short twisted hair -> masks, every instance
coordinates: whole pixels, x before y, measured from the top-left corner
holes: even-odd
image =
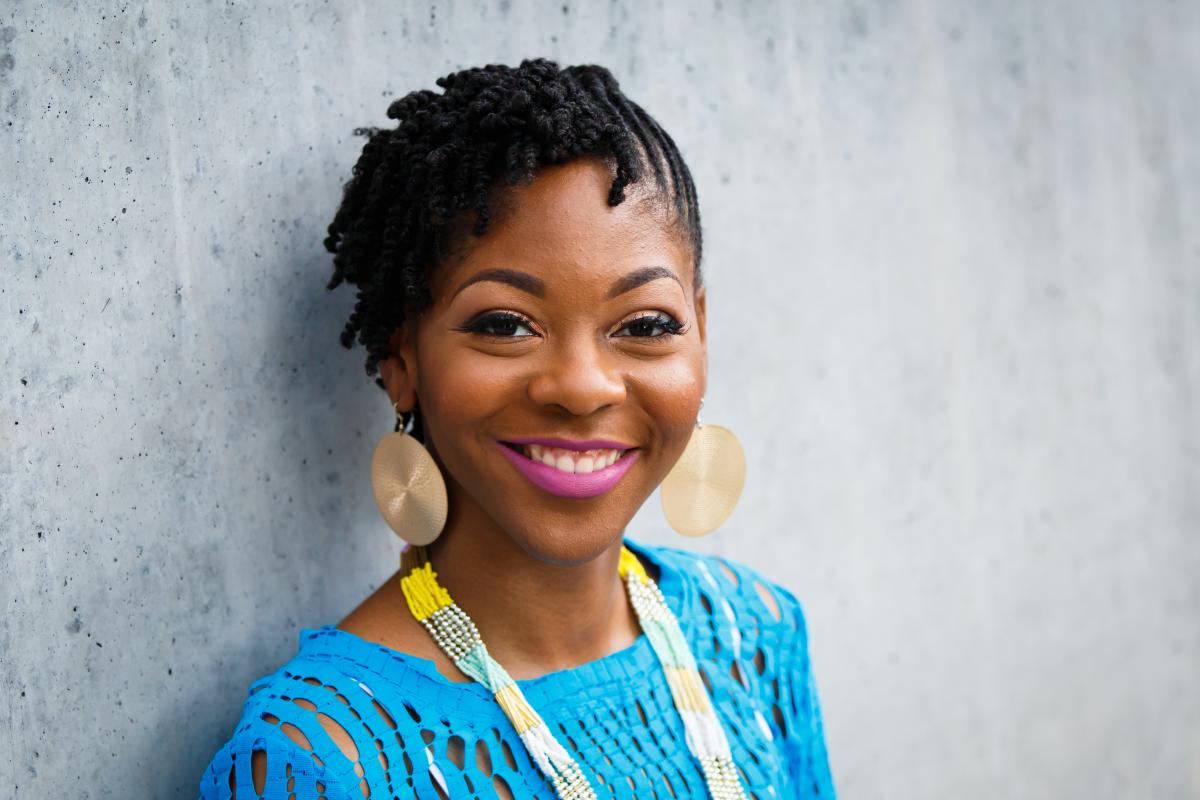
[[[673,140],[649,114],[623,94],[609,70],[595,64],[560,68],[553,60],[524,59],[517,68],[496,64],[454,72],[435,81],[445,91],[416,90],[391,103],[386,116],[397,121],[396,128],[359,127],[354,134],[368,137],[323,244],[333,257],[334,272],[327,289],[347,282],[357,286],[357,302],[341,334],[342,345],[351,349],[356,338],[367,349],[366,374],[377,375],[377,363],[387,357],[390,337],[409,315],[421,313],[431,302],[427,278],[429,271],[465,243],[470,211],[475,213],[470,233],[480,237],[504,207],[504,187],[531,182],[539,167],[591,156],[605,160],[614,174],[606,202],[613,207],[626,200],[625,187],[640,184],[648,169],[655,181],[648,198],[665,211],[692,253],[695,285],[699,287],[702,240],[696,193],[692,177]]]

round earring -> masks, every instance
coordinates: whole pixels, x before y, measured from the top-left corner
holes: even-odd
[[[686,536],[697,537],[708,534],[724,522],[732,512],[740,497],[745,481],[745,458],[740,442],[728,428],[712,424],[702,425],[698,414],[696,426],[682,455],[660,486],[660,496],[664,515],[673,529]]]
[[[428,545],[438,537],[445,524],[448,507],[447,494],[444,479],[435,461],[426,448],[413,437],[405,434],[403,416],[397,407],[397,422],[395,431],[384,436],[375,447],[371,463],[371,479],[375,498],[381,514],[388,525],[401,539],[415,546]]]

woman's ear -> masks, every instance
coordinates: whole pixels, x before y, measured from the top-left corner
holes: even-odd
[[[394,406],[403,412],[411,411],[417,404],[417,375],[414,337],[410,332],[412,327],[410,321],[406,320],[393,333],[389,340],[389,356],[377,363],[378,369],[389,397]]]

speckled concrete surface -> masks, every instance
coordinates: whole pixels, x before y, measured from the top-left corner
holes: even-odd
[[[17,3],[0,9],[0,610],[0,797],[185,798],[236,718],[248,682],[291,655],[298,628],[335,622],[392,571],[397,544],[375,515],[366,474],[371,445],[391,427],[388,404],[362,371],[363,352],[336,343],[351,292],[324,292],[330,266],[319,242],[360,145],[354,126],[385,123],[386,100],[459,67],[539,55],[607,64],[678,140],[697,178],[707,232],[712,382],[705,418],[737,430],[752,460],[745,499],[724,532],[694,545],[743,559],[794,588],[807,606],[835,776],[844,798],[1200,798],[1200,217],[1200,10],[1194,3],[692,2],[379,4],[331,3]],[[674,542],[652,501],[637,519],[636,533],[653,542]]]

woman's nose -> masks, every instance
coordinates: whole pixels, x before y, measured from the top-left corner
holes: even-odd
[[[575,416],[583,416],[623,401],[626,395],[624,376],[618,369],[611,355],[604,352],[602,346],[595,342],[576,341],[549,348],[545,363],[529,381],[528,395],[536,404],[561,406]]]

